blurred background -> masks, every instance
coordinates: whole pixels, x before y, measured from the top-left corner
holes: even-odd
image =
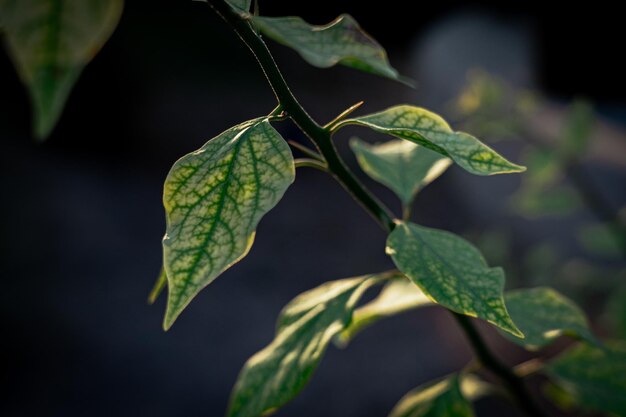
[[[3,190],[0,208],[1,311],[4,331],[0,349],[0,416],[222,416],[238,372],[247,358],[271,341],[278,312],[294,295],[326,281],[388,269],[393,265],[384,252],[385,234],[339,186],[321,172],[303,168],[279,205],[262,220],[252,252],[200,294],[167,334],[160,328],[166,297],[149,307],[145,301],[161,265],[161,239],[165,226],[161,200],[162,184],[172,162],[232,125],[270,112],[276,103],[253,57],[228,27],[203,2],[127,1],[118,29],[79,78],[55,131],[42,145],[31,139],[29,99],[4,49],[0,51],[0,172]],[[626,300],[625,249],[619,210],[626,204],[626,61],[617,58],[623,37],[618,14],[596,3],[593,7],[546,10],[541,2],[443,1],[417,5],[418,11],[406,11],[399,4],[346,1],[289,2],[260,0],[261,13],[268,16],[299,15],[314,24],[324,24],[346,11],[388,50],[392,65],[416,81],[416,88],[341,67],[323,70],[310,67],[292,51],[269,41],[270,47],[298,99],[319,122],[326,122],[355,102],[365,99],[361,115],[403,102],[426,107],[443,115],[453,126],[481,136],[507,158],[529,165],[528,174],[475,178],[455,166],[418,196],[413,218],[421,224],[461,233],[482,249],[490,263],[506,267],[509,288],[548,284],[579,302],[592,319],[595,332],[604,337],[626,336],[617,315]],[[429,307],[388,319],[365,331],[343,350],[331,346],[307,388],[277,416],[383,416],[410,388],[463,367],[472,357],[465,339],[445,310]],[[484,325],[481,329],[504,360],[515,364],[528,356]],[[342,130],[336,137],[337,146],[355,172],[359,169],[346,144],[353,134],[377,142],[385,138],[355,127]],[[485,399],[476,404],[478,415],[515,416],[519,413],[502,400]],[[400,208],[390,191],[358,175],[396,210]],[[307,143],[295,127],[286,122],[278,127],[286,138]],[[544,380],[532,379],[533,389],[540,390]]]

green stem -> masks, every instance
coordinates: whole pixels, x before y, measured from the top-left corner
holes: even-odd
[[[331,139],[331,132],[315,122],[299,103],[290,90],[266,45],[254,30],[249,20],[237,13],[223,0],[208,0],[210,5],[235,31],[251,51],[259,63],[282,108],[311,140],[325,159],[330,173],[380,224],[385,230],[390,231],[394,228],[393,216],[390,210],[361,184],[359,180],[352,174],[339,155]]]
[[[520,409],[530,416],[541,417],[548,417],[536,404],[522,379],[515,374],[508,366],[504,364],[491,352],[480,334],[471,321],[469,317],[452,311],[453,315],[472,345],[476,357],[483,366],[490,371],[502,381]]]
[[[282,108],[311,140],[325,160],[329,171],[342,185],[379,223],[387,231],[391,231],[395,226],[390,210],[363,186],[349,170],[337,152],[331,139],[331,132],[314,121],[303,108],[292,94],[266,45],[254,30],[247,18],[237,13],[223,0],[208,0],[209,5],[231,26],[251,51],[259,63]],[[480,335],[473,326],[468,317],[453,313],[469,339],[480,362],[502,380],[518,403],[520,408],[532,417],[545,417],[544,413],[536,407],[522,381],[507,367],[499,362],[483,341]]]
[[[310,158],[299,158],[294,160],[295,168],[302,167],[308,167],[317,169],[324,172],[328,172],[328,168],[325,162]]]

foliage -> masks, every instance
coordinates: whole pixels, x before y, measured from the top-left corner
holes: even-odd
[[[553,393],[568,394],[583,408],[622,415],[626,412],[625,350],[622,342],[601,343],[592,333],[582,310],[573,302],[550,288],[523,289],[505,292],[504,269],[489,266],[478,248],[459,236],[408,221],[415,194],[443,174],[452,162],[475,176],[524,172],[525,167],[512,163],[475,136],[454,129],[440,116],[414,105],[400,105],[368,115],[349,117],[355,106],[322,127],[307,114],[289,90],[261,36],[266,36],[297,51],[309,64],[324,68],[339,64],[395,80],[406,81],[389,63],[385,50],[347,14],[324,26],[312,26],[297,17],[267,17],[250,14],[250,0],[207,0],[208,4],[228,22],[255,54],[278,98],[278,107],[269,114],[229,128],[177,161],[166,178],[163,200],[168,224],[163,242],[163,270],[149,298],[154,302],[163,288],[168,287],[168,303],[163,325],[166,331],[199,292],[248,253],[261,218],[278,203],[295,178],[295,167],[312,166],[331,173],[379,222],[388,234],[386,251],[398,270],[327,282],[294,298],[281,312],[273,342],[247,360],[234,387],[228,411],[228,417],[253,417],[272,413],[297,395],[311,378],[331,340],[344,346],[359,332],[385,318],[416,308],[437,305],[453,313],[476,351],[479,364],[493,373],[517,405],[529,415],[545,415],[526,388],[522,376],[500,362],[490,351],[468,316],[479,318],[501,330],[505,337],[531,351],[545,347],[561,335],[574,336],[582,342],[538,369],[552,379]],[[36,135],[43,138],[50,132],[79,73],[111,33],[119,17],[122,1],[0,0],[7,45],[34,102]],[[405,396],[391,412],[391,417],[444,416],[474,416],[471,401],[496,391],[470,366],[456,374],[420,386]],[[587,148],[591,117],[588,105],[576,105],[565,130],[566,145],[556,151],[537,153],[529,162],[531,169],[525,186],[530,194],[555,183],[554,157],[569,163]],[[354,138],[350,145],[364,173],[391,189],[403,203],[403,216],[396,216],[349,171],[331,143],[334,135],[347,125],[357,125],[396,139],[372,145]],[[294,144],[311,158],[294,160],[289,145],[272,125],[290,117],[312,141],[317,150]],[[474,112],[480,106],[482,89],[473,89],[461,101]],[[376,298],[360,307],[359,302],[364,293],[377,285],[383,288]],[[497,102],[501,94],[497,88],[487,88],[486,103]],[[586,237],[590,246],[604,239]],[[526,205],[536,211],[544,201]]]
[[[0,9],[1,23],[6,33],[6,45],[24,84],[28,87],[34,112],[34,133],[37,138],[44,139],[50,133],[57,121],[73,86],[84,67],[111,35],[119,20],[124,0],[0,0]]]

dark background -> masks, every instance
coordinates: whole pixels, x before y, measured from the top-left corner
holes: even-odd
[[[272,339],[275,318],[282,306],[298,293],[326,281],[386,269],[392,265],[383,252],[385,235],[331,178],[304,168],[279,205],[261,221],[252,253],[199,295],[167,334],[161,330],[164,296],[152,307],[144,302],[160,268],[164,216],[161,203],[162,183],[172,162],[232,125],[269,112],[276,103],[254,59],[224,23],[204,4],[196,2],[128,1],[118,29],[79,79],[55,131],[45,143],[38,144],[30,137],[30,110],[27,96],[4,50],[0,52],[0,173],[1,177],[0,234],[2,341],[0,345],[0,414],[8,416],[219,416],[224,414],[231,388],[244,361]],[[467,69],[484,66],[520,85],[537,88],[561,103],[582,94],[595,102],[599,111],[616,124],[626,124],[625,60],[616,58],[623,48],[619,14],[597,3],[583,9],[544,7],[546,2],[418,2],[415,10],[405,10],[400,3],[337,1],[296,2],[260,0],[263,15],[301,15],[312,23],[322,24],[347,11],[387,48],[393,65],[419,83],[417,89],[344,68],[322,70],[309,67],[293,51],[270,44],[296,95],[318,121],[326,121],[356,101],[365,100],[364,113],[407,101],[443,112],[463,83]],[[402,395],[417,385],[463,367],[472,356],[462,335],[445,312],[434,307],[392,318],[361,334],[346,350],[330,348],[308,387],[278,416],[384,416]],[[505,199],[519,183],[517,176],[472,177],[455,167],[419,196],[415,217],[423,224],[459,232],[478,231],[495,224],[515,233],[519,248],[533,245],[538,230],[507,214]],[[498,399],[479,402],[480,415],[515,415],[516,411]],[[510,361],[520,361],[523,353],[484,328],[496,348]],[[352,167],[356,166],[345,145],[350,134],[375,137],[355,128],[337,135],[338,146]],[[625,200],[620,178],[608,192],[618,205]],[[519,148],[504,142],[497,149],[515,161]],[[287,123],[279,129],[288,138],[303,140],[300,133]],[[389,192],[368,181],[396,209],[397,204]],[[561,233],[566,225],[550,225],[548,233]]]

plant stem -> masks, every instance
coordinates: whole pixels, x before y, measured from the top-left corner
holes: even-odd
[[[325,163],[325,162],[310,158],[299,158],[294,160],[294,163],[296,168],[301,167],[308,167],[317,169],[324,172],[328,172],[328,168]]]
[[[471,321],[469,317],[455,312],[451,312],[469,340],[473,348],[474,353],[481,364],[490,371],[502,381],[520,409],[524,411],[527,415],[537,417],[548,417],[535,403],[522,379],[516,375],[509,367],[504,364],[491,352],[480,334]]]
[[[328,166],[329,171],[338,181],[380,224],[386,231],[390,231],[394,228],[393,215],[387,207],[364,187],[360,182],[349,170],[337,152],[332,140],[330,131],[325,129],[312,119],[299,103],[290,90],[266,45],[253,28],[249,20],[235,11],[223,0],[208,0],[210,5],[235,31],[251,51],[259,63],[281,107],[311,140],[325,159]]]
[[[329,171],[340,183],[378,222],[389,233],[395,226],[394,217],[386,206],[365,188],[349,170],[337,152],[331,139],[331,132],[314,121],[303,108],[291,92],[266,45],[253,28],[247,18],[234,11],[224,0],[208,0],[209,5],[231,26],[251,51],[259,63],[281,107],[311,140],[325,160]],[[495,357],[474,327],[467,316],[453,313],[467,336],[481,364],[492,372],[503,381],[521,409],[532,417],[545,417],[544,413],[536,407],[521,379]]]

